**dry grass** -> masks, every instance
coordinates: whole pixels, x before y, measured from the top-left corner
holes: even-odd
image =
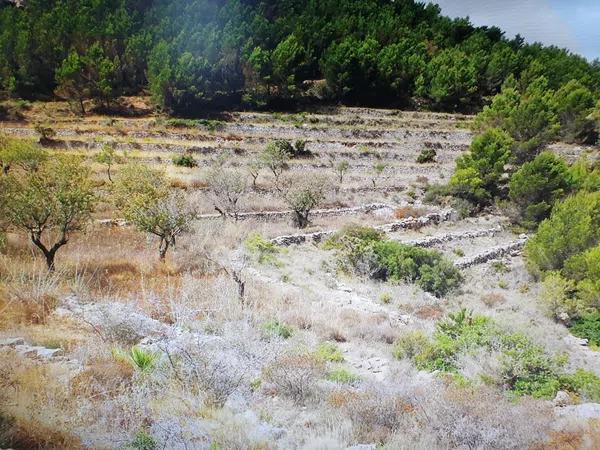
[[[397,219],[405,219],[411,217],[418,218],[428,213],[424,208],[420,208],[411,206],[405,206],[394,209],[394,217]]]

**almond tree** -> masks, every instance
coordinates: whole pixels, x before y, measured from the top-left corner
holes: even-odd
[[[117,207],[124,215],[125,219],[131,223],[139,230],[156,236],[159,240],[159,259],[164,261],[169,248],[175,245],[177,237],[188,230],[197,214],[187,202],[182,193],[170,190],[164,174],[148,167],[143,165],[130,164],[124,167],[115,185],[114,192],[114,199]]]
[[[49,271],[55,270],[55,256],[58,250],[69,242],[72,233],[83,230],[89,221],[96,202],[96,198],[89,168],[83,165],[81,159],[64,156],[57,156],[42,163],[34,170],[21,170],[10,173],[6,178],[1,194],[7,221],[10,228],[27,232],[35,246],[43,253]]]
[[[291,178],[284,179],[281,188],[281,194],[283,199],[293,211],[293,224],[299,228],[306,228],[309,223],[309,214],[315,208],[325,199],[326,192],[329,187],[328,180],[322,177],[313,177],[309,178],[305,177],[295,178]]]

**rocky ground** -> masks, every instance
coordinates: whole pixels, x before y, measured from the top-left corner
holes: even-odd
[[[393,358],[393,341],[411,329],[432,332],[438,319],[463,307],[494,318],[502,327],[523,332],[552,353],[568,355],[570,368],[583,367],[600,375],[600,354],[568,334],[567,328],[548,319],[538,303],[539,285],[527,272],[520,250],[528,236],[514,233],[508,219],[494,210],[463,220],[456,211],[423,204],[422,197],[427,184],[448,181],[456,158],[469,147],[469,116],[348,108],[303,114],[235,113],[216,129],[167,127],[160,117],[120,118],[93,117],[78,118],[66,113],[64,104],[35,105],[24,123],[0,123],[0,133],[36,138],[34,121],[49,122],[57,134],[49,145],[52,151],[93,155],[105,141],[114,143],[131,157],[165,169],[173,180],[205,214],[177,248],[165,268],[154,263],[154,243],[139,237],[106,206],[96,213],[97,222],[65,252],[56,281],[43,278],[25,240],[12,235],[0,268],[4,319],[0,324],[0,403],[0,425],[13,421],[42,448],[147,448],[266,449],[275,448],[342,449],[409,448],[597,448],[595,421],[600,419],[600,404],[579,403],[563,393],[553,401],[526,399],[515,401],[484,386],[461,389],[440,375],[416,370],[408,361]],[[217,155],[231,151],[230,165],[242,170],[271,139],[304,139],[313,156],[292,161],[290,171],[307,176],[322,174],[335,177],[330,161],[347,160],[351,166],[342,184],[313,215],[310,229],[300,232],[289,224],[289,213],[273,189],[273,180],[266,172],[260,175],[258,189],[244,196],[242,221],[225,223],[213,214],[204,179]],[[337,270],[335,253],[322,247],[323,238],[349,224],[374,225],[391,240],[439,250],[461,269],[465,281],[459,292],[438,299],[413,285],[384,283],[350,276]],[[272,259],[261,263],[242,244],[251,232],[258,232],[279,247]],[[148,371],[118,355],[134,346],[157,356]],[[171,157],[190,150],[200,165],[192,170],[172,166]],[[418,165],[415,158],[425,147],[437,150],[436,162]],[[572,158],[586,149],[556,145],[554,150]],[[234,273],[245,284],[244,302],[239,298]],[[376,161],[387,166],[379,178],[371,172]],[[478,360],[464,361],[464,372],[477,369]],[[104,170],[90,159],[99,180]],[[156,447],[141,446],[145,438]]]

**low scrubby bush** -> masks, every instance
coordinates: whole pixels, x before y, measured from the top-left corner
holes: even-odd
[[[440,297],[457,288],[463,280],[459,270],[439,252],[386,240],[380,232],[367,227],[352,226],[334,235],[325,242],[324,247],[338,249],[338,263],[343,270],[349,271],[363,276],[396,282],[408,282],[417,284],[426,291]]]
[[[312,355],[301,354],[282,356],[266,368],[263,373],[265,381],[275,386],[279,393],[288,397],[297,403],[302,403],[308,399],[316,393],[317,381],[324,373],[324,367],[323,363]]]
[[[361,378],[344,368],[342,368],[332,370],[328,373],[326,378],[330,381],[342,384],[352,384],[358,382]]]
[[[286,339],[293,335],[293,328],[287,325],[276,320],[266,322],[263,326],[263,329],[266,335],[270,336],[277,336]]]
[[[436,150],[434,149],[428,148],[424,148],[419,154],[416,160],[417,163],[422,164],[428,163],[435,162],[437,154]]]
[[[590,400],[600,399],[600,378],[590,373],[580,370],[571,375],[564,370],[567,360],[562,356],[551,356],[522,333],[510,333],[500,327],[489,318],[473,314],[464,309],[449,316],[437,324],[436,330],[430,339],[420,332],[413,332],[400,337],[394,345],[394,357],[412,359],[417,367],[422,370],[447,372],[460,375],[458,363],[460,355],[481,351],[498,353],[499,362],[499,373],[496,378],[486,375],[487,381],[494,383],[518,395],[530,395],[537,398],[553,398],[560,389],[570,390]]]
[[[322,342],[317,348],[315,352],[315,357],[319,360],[323,362],[343,362],[344,360],[343,354],[336,344],[329,342]]]
[[[192,168],[197,166],[197,163],[195,159],[191,154],[187,153],[181,155],[177,155],[172,158],[172,161],[175,166],[182,167]]]
[[[259,263],[277,265],[280,264],[275,255],[279,254],[281,250],[279,246],[266,239],[258,233],[252,233],[244,242],[246,249],[257,257]]]
[[[578,337],[587,339],[589,344],[596,346],[600,346],[600,312],[597,311],[592,313],[581,315],[583,316],[573,321],[570,331],[574,335]]]

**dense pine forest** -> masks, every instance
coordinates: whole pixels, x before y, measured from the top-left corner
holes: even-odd
[[[519,36],[509,40],[498,27],[475,27],[466,19],[451,19],[442,15],[439,6],[406,0],[281,1],[229,0],[29,0],[22,2],[0,1],[0,89],[5,96],[43,99],[55,96],[71,100],[83,109],[83,101],[91,98],[108,108],[118,96],[149,92],[159,108],[179,115],[193,115],[209,108],[299,107],[309,102],[341,102],[345,104],[423,108],[447,111],[476,112],[494,96],[508,77],[513,78],[522,92],[543,75],[547,89],[557,90],[572,80],[577,80],[577,87],[594,94],[600,90],[600,65],[563,49],[527,43]]]

